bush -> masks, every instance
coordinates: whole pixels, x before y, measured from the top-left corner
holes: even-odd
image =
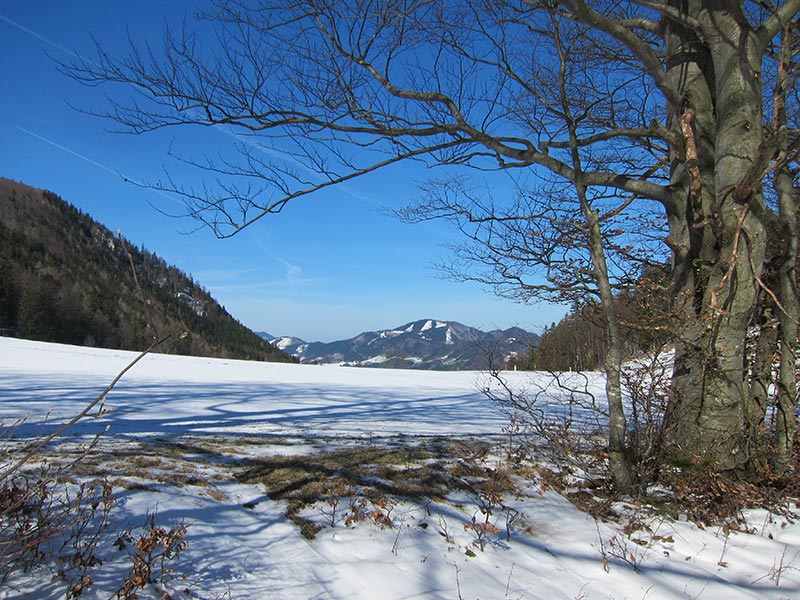
[[[118,553],[133,563],[131,574],[121,584],[117,596],[128,600],[136,598],[136,590],[151,584],[160,584],[171,571],[167,564],[187,546],[183,538],[187,527],[182,525],[166,530],[156,525],[151,514],[138,534],[129,528],[113,533],[112,512],[116,502],[111,485],[105,478],[77,482],[70,475],[96,446],[102,434],[98,434],[78,456],[68,461],[61,461],[47,455],[47,449],[52,441],[80,420],[88,416],[102,416],[105,397],[124,374],[158,344],[157,340],[118,374],[107,388],[93,400],[77,415],[51,433],[26,441],[13,439],[22,421],[10,425],[0,432],[0,526],[0,589],[21,587],[32,583],[41,587],[41,581],[63,582],[66,598],[77,598],[93,586],[92,572]]]

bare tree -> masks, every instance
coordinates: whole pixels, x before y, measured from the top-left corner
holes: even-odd
[[[624,244],[631,241],[632,233],[622,217],[645,217],[629,209],[632,201],[603,186],[588,187],[585,180],[587,170],[615,164],[620,155],[606,151],[586,156],[582,153],[579,132],[592,117],[592,108],[602,98],[602,90],[586,84],[583,77],[584,61],[580,58],[592,54],[591,37],[583,25],[560,21],[554,8],[549,23],[543,23],[549,36],[537,48],[542,55],[547,41],[553,60],[537,66],[526,85],[537,91],[540,101],[538,126],[542,132],[552,128],[567,132],[563,147],[570,153],[563,160],[573,172],[573,179],[565,185],[555,181],[545,188],[523,191],[526,200],[498,209],[464,190],[460,180],[433,183],[425,202],[400,214],[410,221],[434,218],[446,218],[456,223],[469,243],[457,249],[455,256],[462,259],[445,270],[457,279],[476,280],[526,302],[540,298],[578,304],[593,299],[599,309],[605,341],[603,358],[609,421],[608,451],[610,472],[618,489],[627,489],[632,485],[633,477],[626,440],[628,426],[623,406],[621,375],[623,352],[615,292],[633,279],[632,259],[642,259],[646,249],[640,247],[637,252]],[[614,98],[606,95],[602,104],[613,104]]]
[[[765,199],[765,187],[774,186],[786,225],[795,218],[797,149],[796,113],[780,109],[783,98],[795,98],[798,0],[780,2],[680,0],[638,0],[633,2],[472,0],[451,3],[423,0],[328,2],[293,0],[260,3],[220,0],[203,18],[202,28],[166,32],[163,49],[132,49],[128,56],[112,57],[99,48],[95,60],[64,66],[72,76],[88,84],[125,84],[104,114],[134,133],[178,125],[222,125],[242,133],[239,161],[188,160],[216,174],[217,187],[193,191],[168,180],[160,185],[184,197],[191,214],[222,236],[231,235],[267,214],[279,212],[287,202],[402,161],[421,160],[429,164],[508,172],[533,180],[544,177],[568,185],[578,202],[589,246],[598,240],[596,197],[613,197],[628,207],[652,201],[663,207],[673,267],[672,296],[677,322],[675,361],[664,436],[672,459],[730,469],[752,467],[751,432],[746,416],[750,390],[744,345],[763,287],[760,279],[767,239],[764,223],[775,210]],[[788,278],[780,301],[787,315],[783,335],[792,338],[791,286]],[[604,286],[599,253],[590,252],[597,290]],[[570,39],[567,67],[563,62],[564,39]],[[786,246],[787,256],[796,252],[796,242]]]

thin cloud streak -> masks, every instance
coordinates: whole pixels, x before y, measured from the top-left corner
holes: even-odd
[[[171,201],[183,205],[173,197],[167,193],[151,187],[144,183],[126,175],[121,172],[67,147],[18,125],[15,127],[24,133],[33,137],[92,165],[100,169],[119,177],[125,182],[129,182],[140,187],[145,188],[163,197],[167,198]]]
[[[56,142],[20,126],[16,126],[17,129],[29,135],[80,159],[110,173],[118,176],[125,180],[135,182],[134,180],[124,175],[118,171],[94,160],[71,149]]]
[[[92,61],[88,60],[81,55],[34,31],[20,24],[6,16],[0,13],[0,20],[25,33],[37,39],[58,50],[78,59],[93,64],[97,64]]]
[[[240,142],[255,148],[259,151],[295,166],[319,178],[320,174],[314,171],[290,154],[274,148],[270,148],[239,133],[224,125],[217,125],[212,128]],[[0,13],[0,20],[32,37],[41,41],[54,48],[86,63],[96,65],[97,63],[70,49],[28,28]],[[23,131],[57,147],[100,168],[119,175],[137,185],[151,189],[174,202],[179,202],[172,196],[136,181],[83,156],[20,127]],[[371,195],[364,194],[346,184],[341,184],[336,186],[338,190],[358,201],[362,202],[382,211],[389,209],[386,204],[374,199]],[[436,235],[445,239],[451,237],[426,224],[421,225]]]

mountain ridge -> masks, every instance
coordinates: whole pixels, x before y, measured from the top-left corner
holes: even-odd
[[[86,346],[138,350],[148,347],[158,331],[159,335],[172,334],[156,351],[186,355],[291,362],[291,357],[276,349],[236,320],[203,288],[189,276],[156,255],[115,235],[103,225],[53,193],[0,177],[0,335]]]
[[[511,327],[505,330],[495,329],[487,332],[453,321],[445,321],[437,319],[418,319],[393,328],[362,332],[352,338],[330,342],[309,342],[293,336],[270,337],[266,332],[257,332],[274,346],[296,357],[302,363],[333,363],[351,366],[448,370],[480,370],[504,365],[513,357],[529,351],[532,345],[538,343],[539,336],[518,327]]]

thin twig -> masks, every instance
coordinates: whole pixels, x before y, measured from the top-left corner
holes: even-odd
[[[730,312],[720,307],[717,295],[720,290],[729,282],[738,261],[739,249],[739,243],[743,229],[743,223],[749,211],[749,204],[745,204],[742,209],[739,216],[733,242],[733,247],[731,251],[730,265],[726,272],[718,284],[711,289],[710,309],[725,316],[730,316]]]
[[[132,255],[119,229],[117,231],[117,236],[120,243],[127,256],[130,265],[132,276],[145,312],[146,322],[147,327],[151,329],[153,333],[153,339],[156,340],[160,337],[155,325],[155,323],[150,312],[150,304],[145,297],[137,275]]]
[[[154,340],[146,349],[139,354],[119,372],[105,389],[89,403],[85,407],[82,411],[65,424],[60,427],[50,434],[43,438],[30,449],[26,455],[0,475],[0,481],[5,479],[17,471],[42,449],[46,445],[52,440],[60,435],[72,427],[79,421],[85,417],[96,405],[105,399],[107,395],[124,375],[143,358],[158,346],[171,336],[170,335]]]
[[[770,297],[782,313],[788,318],[796,324],[800,325],[800,321],[791,316],[772,289],[765,284],[759,274],[753,262],[752,255],[748,255],[750,263],[751,269],[753,271],[755,279],[759,285]]]

